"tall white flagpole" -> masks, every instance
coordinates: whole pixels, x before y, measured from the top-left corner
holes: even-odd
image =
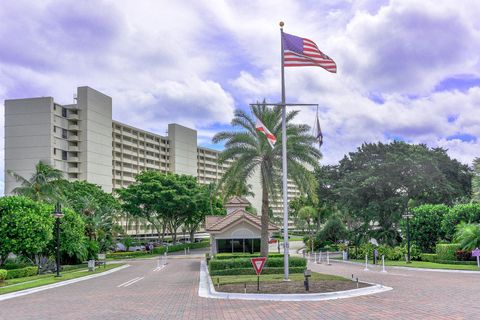
[[[283,206],[284,214],[283,218],[284,238],[284,280],[289,282],[289,250],[288,227],[288,206],[287,171],[287,145],[286,122],[286,108],[285,87],[284,64],[283,28],[284,24],[282,20],[279,24],[281,33],[281,74],[282,96],[281,106],[282,110],[282,167],[283,199]]]

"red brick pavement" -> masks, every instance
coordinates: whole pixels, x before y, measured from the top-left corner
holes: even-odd
[[[282,302],[223,300],[198,298],[199,260],[183,259],[170,259],[167,268],[154,273],[155,261],[133,262],[131,267],[103,277],[0,302],[0,319],[246,319],[431,319],[480,319],[480,310],[478,303],[480,296],[480,275],[391,270],[387,275],[377,271],[363,272],[363,267],[341,264],[311,266],[315,270],[343,275],[350,277],[352,272],[362,280],[381,283],[393,287],[393,291],[367,296],[347,299],[313,302]],[[146,278],[125,288],[120,288],[116,286],[136,277]]]

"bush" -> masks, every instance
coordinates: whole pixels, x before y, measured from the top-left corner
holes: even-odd
[[[36,267],[26,267],[24,268],[8,270],[7,271],[6,279],[11,279],[27,277],[37,275],[38,273],[38,268]]]
[[[452,261],[456,260],[456,251],[460,249],[458,244],[437,244],[436,247],[436,253],[439,260]]]
[[[471,255],[471,251],[461,250],[457,250],[455,253],[456,260],[461,261],[467,261],[471,260],[472,256]]]
[[[237,258],[251,258],[260,257],[260,254],[256,254],[238,253],[221,253],[215,255],[215,259],[221,260]],[[284,254],[275,253],[271,253],[267,256],[270,258],[283,258]]]
[[[165,246],[159,247],[154,248],[153,251],[154,254],[163,254],[166,252],[175,252],[182,251],[186,248],[194,249],[203,248],[209,247],[210,245],[209,239],[205,239],[200,242],[191,243],[183,244],[178,244],[166,247]]]
[[[434,254],[423,253],[420,255],[421,261],[428,262],[436,262],[437,258],[437,256],[438,255]]]
[[[142,251],[137,251],[135,252],[120,252],[110,253],[105,257],[112,259],[126,259],[133,258],[144,255],[147,253]]]
[[[213,276],[237,275],[256,275],[255,271],[252,266],[251,268],[240,268],[232,269],[218,270],[210,271],[210,275]],[[282,267],[269,268],[265,267],[260,274],[284,274],[284,268]],[[306,267],[289,267],[289,274],[298,273],[303,273]]]
[[[253,269],[252,264],[250,259],[246,258],[235,258],[233,259],[214,259],[210,261],[209,266],[209,270],[212,271],[230,269],[240,269],[244,268]],[[284,262],[283,258],[268,258],[265,264],[265,268],[284,268]],[[298,257],[290,257],[289,262],[289,267],[300,267],[305,268],[307,263],[306,259]]]
[[[469,204],[459,204],[450,209],[448,213],[443,217],[441,225],[441,229],[445,234],[445,238],[450,241],[453,240],[456,231],[456,227],[460,222],[473,223],[480,223],[480,204],[476,203],[471,203]]]
[[[6,279],[7,275],[7,270],[1,269],[0,270],[0,282],[4,281]]]

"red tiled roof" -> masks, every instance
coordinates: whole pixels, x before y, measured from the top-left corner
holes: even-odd
[[[219,216],[210,216],[206,217],[206,231],[221,231],[227,228],[239,220],[244,219],[261,228],[261,221],[260,217],[253,215],[242,209],[239,209],[231,213],[226,216],[221,216],[216,222],[212,218]],[[270,223],[268,230],[274,231],[278,230],[278,227]]]

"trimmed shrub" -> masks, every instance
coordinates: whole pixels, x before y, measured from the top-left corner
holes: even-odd
[[[214,259],[210,261],[209,266],[209,270],[212,271],[230,269],[240,269],[247,268],[253,270],[252,264],[250,259],[246,258],[236,258],[234,259],[226,259],[222,260]],[[265,264],[265,268],[284,268],[284,262],[283,258],[268,258]],[[289,267],[300,267],[304,269],[307,263],[306,259],[299,257],[290,257],[289,262]]]
[[[454,261],[456,258],[456,251],[460,249],[458,244],[437,244],[436,246],[436,250],[437,258],[440,260],[450,261]]]
[[[210,245],[209,239],[205,239],[200,242],[191,243],[183,244],[178,244],[166,247],[165,246],[159,247],[154,248],[153,251],[154,254],[164,254],[165,252],[175,252],[182,251],[186,248],[194,249],[203,248],[209,247]],[[167,250],[168,247],[168,251]]]
[[[435,254],[430,254],[424,253],[420,255],[421,261],[430,262],[436,262],[437,260],[437,255]]]
[[[7,271],[6,279],[11,279],[27,277],[37,275],[38,273],[38,268],[36,267],[26,267],[24,268],[8,270]]]
[[[0,282],[4,281],[6,279],[7,275],[7,270],[1,269],[0,270]]]
[[[215,255],[215,259],[221,260],[237,258],[251,258],[260,257],[259,253],[254,254],[240,253],[221,253]],[[284,254],[275,253],[271,253],[267,256],[270,258],[283,258]]]
[[[107,258],[112,259],[127,259],[134,258],[140,256],[142,256],[148,254],[148,252],[141,251],[137,251],[135,252],[120,252],[110,253],[106,255]]]
[[[237,275],[256,275],[255,271],[252,266],[251,268],[240,268],[232,269],[218,270],[210,271],[210,275],[213,276]],[[284,267],[267,268],[265,267],[262,271],[261,275],[266,274],[284,274]],[[303,273],[306,267],[289,267],[289,274],[298,273]]]

